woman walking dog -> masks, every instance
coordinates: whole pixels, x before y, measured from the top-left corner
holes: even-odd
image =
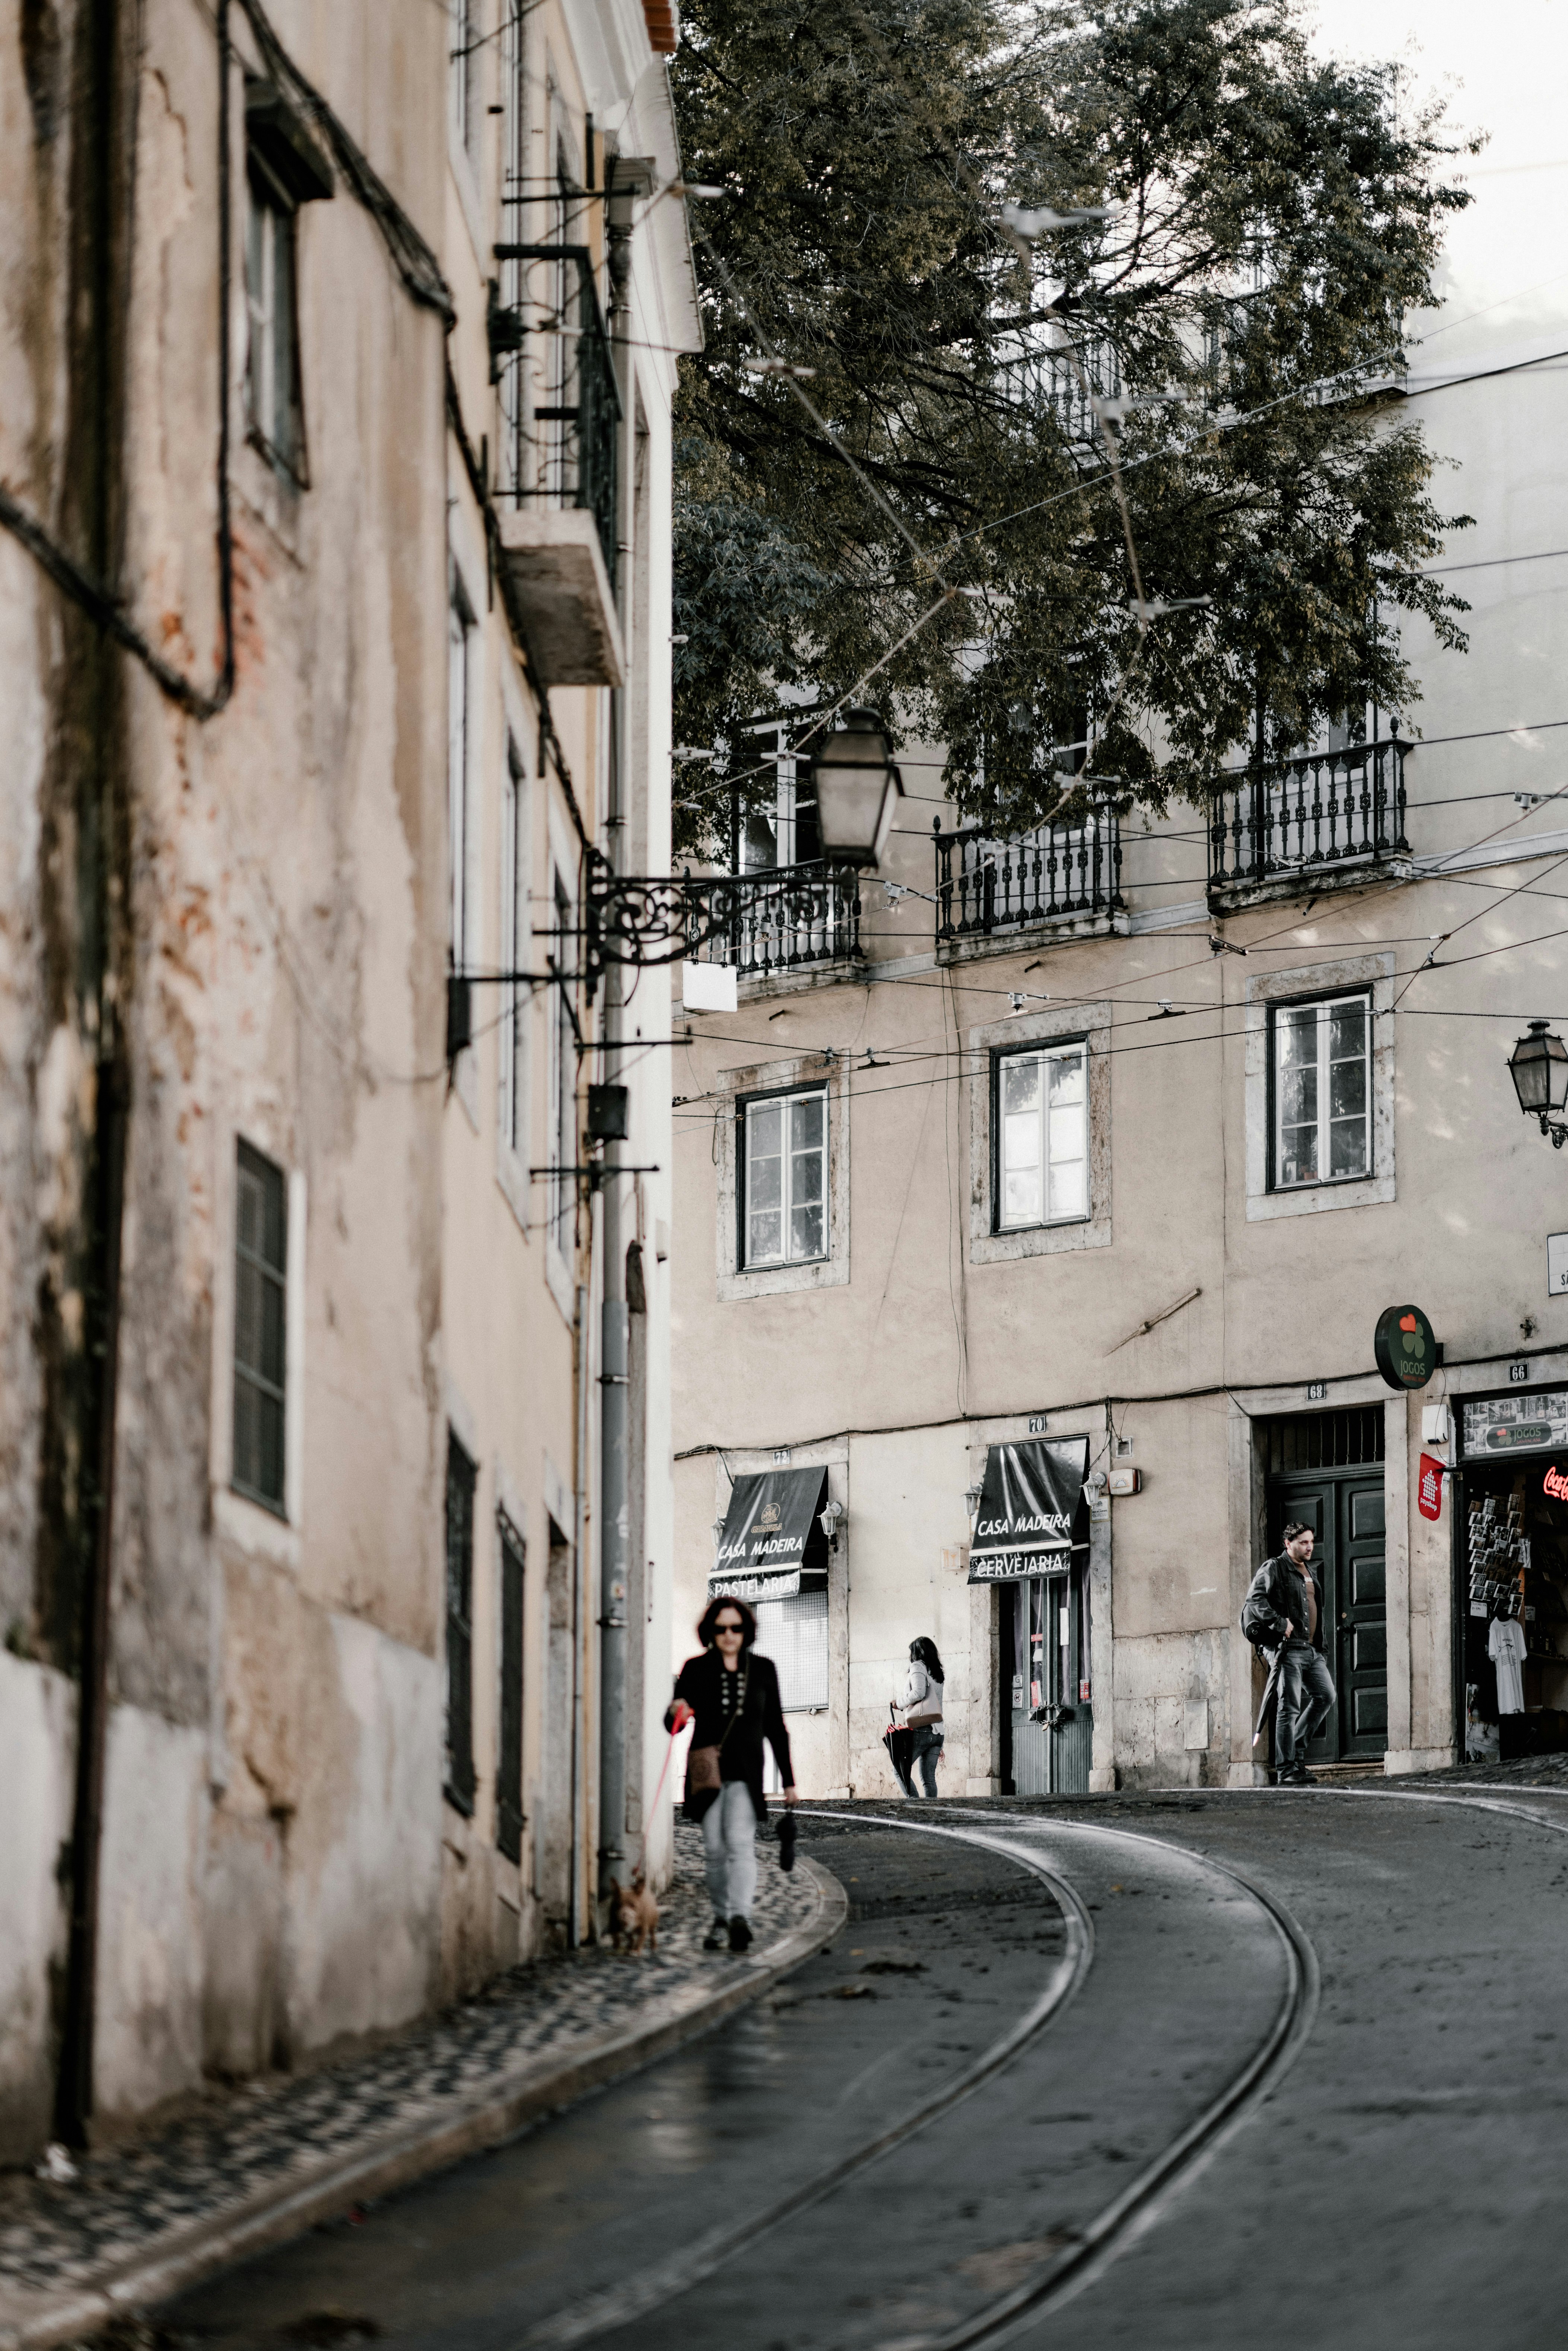
[[[757,1883],[756,1828],[768,1813],[762,1786],[764,1737],[772,1748],[789,1806],[797,1802],[789,1739],[781,1709],[777,1671],[771,1660],[756,1655],[757,1619],[748,1604],[726,1594],[712,1599],[695,1628],[704,1651],[683,1666],[665,1719],[665,1729],[676,1733],[695,1719],[692,1746],[688,1754],[683,1809],[686,1818],[702,1822],[706,1880],[715,1917],[702,1948],[745,1952],[752,1941],[750,1916]]]
[[[932,1639],[922,1635],[911,1642],[908,1667],[900,1709],[905,1726],[915,1734],[907,1773],[898,1772],[905,1795],[914,1798],[922,1792],[926,1799],[936,1798],[936,1771],[944,1746],[943,1698],[945,1677],[940,1656]],[[916,1770],[924,1785],[919,1792],[914,1783]]]

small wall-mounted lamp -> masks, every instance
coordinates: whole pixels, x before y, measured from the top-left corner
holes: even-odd
[[[972,1522],[977,1518],[983,1494],[983,1482],[977,1481],[966,1488],[965,1498],[968,1515]]]
[[[831,1548],[836,1549],[838,1525],[845,1514],[844,1506],[837,1499],[829,1500],[820,1515],[819,1522]]]
[[[1531,1020],[1527,1036],[1518,1040],[1508,1063],[1521,1109],[1526,1116],[1538,1118],[1542,1137],[1549,1135],[1558,1149],[1568,1137],[1568,1127],[1551,1115],[1568,1107],[1568,1049],[1545,1019]]]

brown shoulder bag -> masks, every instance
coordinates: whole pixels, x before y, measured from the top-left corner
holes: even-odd
[[[736,1708],[719,1742],[700,1748],[694,1746],[688,1753],[685,1780],[685,1790],[688,1800],[696,1795],[719,1793],[722,1787],[721,1758],[724,1745],[745,1708],[749,1667],[741,1668],[741,1683]]]

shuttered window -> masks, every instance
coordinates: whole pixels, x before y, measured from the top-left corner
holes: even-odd
[[[826,1708],[829,1703],[828,1592],[815,1589],[777,1601],[757,1603],[758,1652],[771,1658],[779,1673],[781,1708],[787,1712]]]
[[[499,1733],[497,1774],[497,1841],[499,1850],[515,1863],[521,1860],[523,1826],[523,1687],[524,1656],[523,1621],[526,1557],[523,1538],[504,1512],[498,1514],[500,1564],[500,1686],[498,1713]]]
[[[473,1747],[473,1568],[475,1502],[477,1468],[455,1437],[449,1430],[445,1514],[447,1697],[445,1795],[458,1811],[472,1814],[476,1785]]]
[[[242,1140],[238,1144],[236,1177],[233,1464],[231,1479],[235,1489],[282,1516],[285,1505],[287,1236],[287,1196],[284,1172]]]

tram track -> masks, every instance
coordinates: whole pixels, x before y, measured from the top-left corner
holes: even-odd
[[[1108,2265],[1159,2220],[1168,2202],[1194,2179],[1290,2069],[1312,2032],[1319,1998],[1319,1969],[1312,1944],[1289,1910],[1270,1892],[1231,1865],[1147,1833],[1051,1817],[1028,1825],[1060,1834],[1152,1849],[1197,1876],[1223,1880],[1262,1910],[1279,1943],[1285,1968],[1285,1990],[1266,2034],[1216,2096],[1125,2188],[1077,2231],[1073,2245],[946,2332],[925,2337],[926,2351],[969,2351],[1001,2343],[1090,2287]],[[810,1816],[976,1845],[1010,1859],[1045,1882],[1062,1914],[1068,1945],[1048,1984],[1023,2017],[937,2095],[766,2209],[709,2232],[638,2277],[585,2296],[516,2337],[511,2351],[562,2351],[635,2322],[689,2291],[740,2254],[922,2133],[1009,2064],[1066,2010],[1088,1976],[1095,1952],[1092,1919],[1078,1890],[1019,1836],[1017,1816],[969,1816],[972,1828],[813,1806]]]
[[[1009,2063],[1061,2014],[1080,1990],[1093,1961],[1093,1921],[1077,1892],[1040,1859],[1011,1841],[972,1836],[932,1823],[873,1823],[971,1844],[1005,1855],[1045,1883],[1062,1916],[1066,1947],[1038,1998],[1014,2025],[936,2095],[761,2211],[707,2233],[632,2281],[604,2288],[540,2322],[516,2339],[512,2351],[560,2351],[626,2325],[676,2298],[765,2236],[813,2206],[947,2114]],[[858,1825],[872,1824],[873,1818],[813,1807],[812,1816],[852,1820]]]

